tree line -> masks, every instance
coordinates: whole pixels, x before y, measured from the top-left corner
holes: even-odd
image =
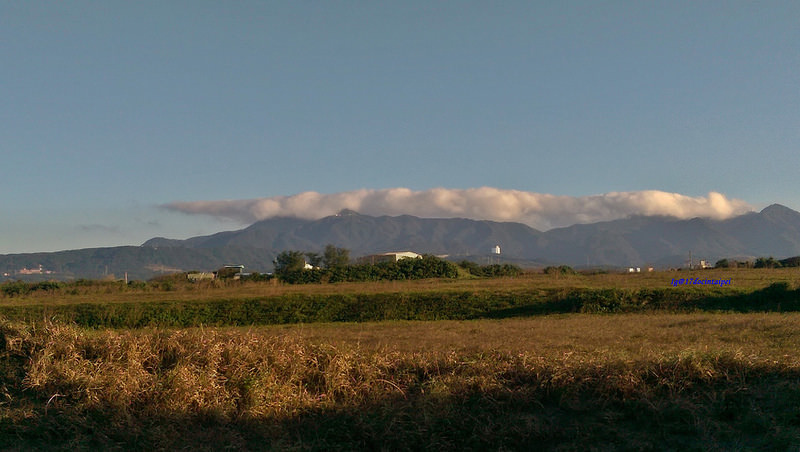
[[[800,267],[800,256],[796,256],[778,260],[771,256],[769,257],[760,257],[752,261],[747,260],[739,261],[732,259],[724,259],[718,260],[715,264],[714,268],[773,268],[796,267]]]
[[[512,276],[519,275],[522,269],[511,264],[481,266],[465,260],[458,265],[432,255],[423,255],[419,258],[406,258],[395,261],[359,264],[350,263],[350,253],[348,249],[327,245],[322,253],[295,251],[282,251],[274,261],[274,275],[281,281],[291,284],[377,281],[382,280],[401,280],[435,278],[457,278],[459,274],[459,265],[471,275],[482,277]]]

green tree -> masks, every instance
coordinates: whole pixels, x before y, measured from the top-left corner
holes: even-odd
[[[274,266],[274,273],[278,276],[284,275],[292,272],[305,270],[305,256],[303,252],[299,251],[282,251],[273,262]]]
[[[729,268],[731,267],[731,263],[726,259],[720,259],[715,263],[714,268]]]
[[[339,248],[329,243],[325,248],[322,260],[323,265],[327,269],[334,269],[346,267],[349,264],[350,260],[349,250],[344,248]]]

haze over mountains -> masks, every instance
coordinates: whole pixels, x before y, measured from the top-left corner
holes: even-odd
[[[327,243],[350,249],[353,257],[374,253],[405,250],[447,256],[453,259],[484,259],[495,245],[501,246],[503,260],[531,265],[565,264],[574,266],[619,267],[652,265],[661,268],[683,266],[691,253],[695,261],[768,256],[779,258],[800,255],[800,213],[775,203],[759,212],[751,212],[725,220],[698,218],[685,220],[662,216],[637,216],[616,220],[558,228],[542,232],[520,223],[462,219],[433,219],[410,216],[369,216],[346,210],[335,215],[316,220],[281,217],[259,221],[244,229],[182,240],[154,238],[137,247],[129,246],[0,256],[0,269],[13,279],[21,269],[34,269],[40,266],[55,273],[44,276],[93,278],[113,274],[120,278],[126,271],[130,278],[142,279],[166,272],[214,269],[229,263],[243,264],[253,271],[270,271],[276,254],[284,250],[321,251]]]

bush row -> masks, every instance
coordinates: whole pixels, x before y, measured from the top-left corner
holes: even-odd
[[[6,296],[10,297],[23,295],[37,291],[52,292],[62,287],[62,283],[51,281],[46,281],[35,283],[29,283],[22,281],[13,281],[0,285],[0,291]]]
[[[471,275],[481,277],[509,277],[518,276],[522,273],[522,269],[518,266],[510,264],[491,264],[482,266],[474,262],[465,260],[457,264],[461,267],[468,271]]]
[[[88,290],[108,293],[126,291],[171,291],[186,282],[186,274],[182,273],[155,278],[147,282],[141,281],[130,281],[126,284],[122,281],[111,281],[79,279],[71,282],[48,281],[36,282],[28,282],[20,280],[7,282],[0,284],[0,294],[6,297],[17,297],[37,293],[50,293],[59,292],[74,295],[84,293]]]
[[[729,288],[676,290],[671,288],[630,290],[622,289],[557,289],[508,292],[435,292],[367,294],[288,294],[276,297],[200,302],[90,303],[67,305],[0,306],[0,315],[16,320],[32,321],[55,319],[93,328],[137,328],[149,326],[184,327],[205,325],[230,326],[327,322],[354,322],[396,320],[458,320],[484,318],[501,318],[563,313],[608,313],[662,311],[677,312],[700,311],[764,312],[771,311],[800,311],[800,289],[790,289],[786,284],[778,283],[761,290],[745,291]]]

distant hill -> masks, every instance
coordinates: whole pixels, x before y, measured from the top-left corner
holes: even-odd
[[[681,266],[688,258],[689,251],[695,260],[704,259],[712,262],[727,257],[750,258],[760,256],[788,257],[800,254],[800,213],[781,205],[774,204],[758,212],[752,212],[726,220],[714,220],[699,218],[682,220],[670,217],[640,216],[624,219],[555,229],[542,233],[550,241],[542,253],[551,259],[576,265],[597,265],[620,266],[632,265]]]
[[[169,240],[158,238],[147,241],[143,246],[174,246],[194,248],[244,247],[271,250],[321,250],[327,243],[352,250],[351,254],[355,255],[402,250],[413,250],[433,254],[487,254],[495,245],[500,244],[515,251],[514,256],[524,256],[536,250],[536,240],[541,232],[520,223],[505,223],[464,219],[425,219],[407,215],[393,217],[387,216],[376,217],[358,214],[351,211],[344,211],[340,214],[313,221],[290,218],[274,218],[260,221],[240,231],[227,232],[184,240]]]
[[[519,223],[461,219],[427,219],[407,215],[374,217],[347,211],[317,220],[290,218],[273,218],[257,222],[246,228],[182,240],[154,238],[137,247],[98,248],[50,253],[0,255],[0,271],[9,272],[9,278],[15,277],[15,270],[39,266],[67,277],[97,278],[110,274],[120,277],[127,271],[130,278],[145,279],[164,272],[214,269],[229,263],[243,264],[254,271],[271,271],[273,257],[284,250],[321,251],[327,243],[350,249],[352,256],[404,250],[478,260],[486,257],[495,245],[501,245],[502,258],[513,262],[583,266],[623,267],[653,265],[659,267],[682,266],[691,252],[694,260],[705,259],[713,262],[722,258],[768,256],[779,258],[800,255],[800,213],[775,203],[759,212],[753,212],[726,220],[694,219],[682,220],[670,217],[638,216],[599,223],[574,225],[542,232]]]
[[[197,249],[182,247],[120,246],[116,247],[83,249],[48,253],[36,253],[0,255],[0,274],[9,274],[1,279],[45,280],[50,279],[96,279],[111,278],[122,279],[127,272],[129,280],[145,280],[162,274],[193,270],[201,270],[216,269],[226,264],[246,262],[249,268],[258,269],[269,269],[273,258],[272,254],[265,254],[263,250],[229,247],[210,249]],[[37,269],[40,264],[45,273],[21,274],[20,269]]]

